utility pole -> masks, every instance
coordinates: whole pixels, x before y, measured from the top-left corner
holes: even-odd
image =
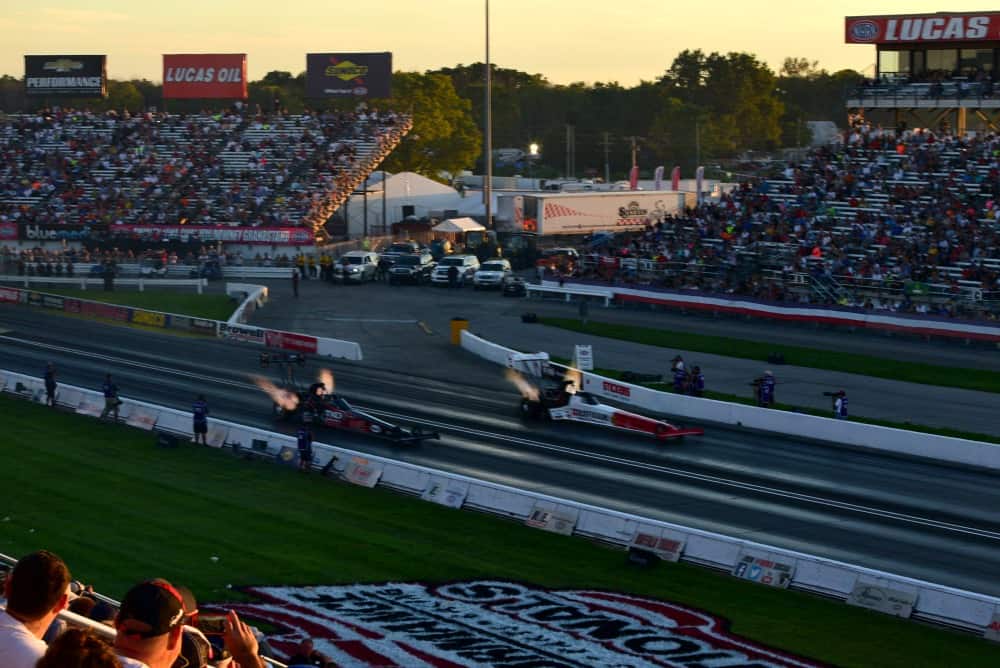
[[[492,176],[493,172],[492,157],[492,136],[491,85],[492,81],[490,55],[490,17],[489,0],[485,0],[485,124],[486,178],[484,185],[484,190],[486,225],[488,229],[493,229],[492,212]]]
[[[568,179],[575,177],[575,126],[566,123],[566,158],[565,177]]]
[[[605,183],[610,183],[610,167],[609,158],[610,146],[609,133],[604,131],[603,136],[604,160],[604,179]]]
[[[695,126],[695,142],[696,156],[695,167],[699,167],[701,162],[700,153],[700,121],[696,119]]]
[[[632,167],[637,167],[637,141],[639,138],[635,136],[630,136],[631,148],[631,153]]]

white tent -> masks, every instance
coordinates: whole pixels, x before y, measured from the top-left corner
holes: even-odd
[[[470,218],[466,217],[448,219],[433,227],[431,231],[442,233],[463,233],[477,231],[483,231],[487,228]]]
[[[418,218],[433,217],[481,215],[485,209],[480,192],[467,192],[465,197],[453,188],[411,172],[402,172],[388,175],[384,183],[370,181],[368,193],[368,229],[370,234],[378,234],[389,225],[402,220],[410,211]],[[364,232],[364,215],[363,196],[357,193],[351,196],[347,213],[349,222],[349,235],[360,236]],[[384,186],[386,197],[385,221],[382,215],[382,191]],[[346,212],[341,208],[341,216]]]

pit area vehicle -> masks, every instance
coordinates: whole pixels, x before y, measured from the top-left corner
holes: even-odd
[[[332,268],[334,279],[345,283],[361,283],[375,280],[379,258],[376,253],[369,251],[351,251],[339,258]]]
[[[297,353],[261,353],[260,361],[262,368],[274,364],[284,367],[287,374],[286,382],[292,389],[279,390],[283,395],[283,401],[274,401],[272,409],[274,418],[279,421],[296,423],[366,434],[401,444],[418,444],[425,440],[436,440],[441,437],[437,432],[425,430],[419,426],[401,426],[375,416],[351,405],[342,395],[329,391],[323,382],[313,383],[304,391],[294,383],[294,366],[305,366],[305,357]]]
[[[616,407],[601,403],[596,396],[587,392],[570,392],[571,381],[563,381],[558,388],[539,390],[537,398],[523,397],[520,406],[520,412],[523,418],[531,420],[546,420],[578,422],[621,431],[650,436],[659,441],[677,439],[689,436],[703,435],[704,431],[699,428],[681,428],[665,421],[626,411]]]

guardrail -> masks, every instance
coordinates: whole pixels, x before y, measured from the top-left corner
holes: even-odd
[[[695,311],[729,314],[785,321],[804,322],[910,334],[921,336],[937,336],[955,339],[988,341],[1000,343],[1000,327],[987,321],[976,322],[936,319],[932,317],[908,316],[829,308],[820,306],[776,304],[703,293],[691,293],[610,286],[597,286],[586,283],[566,282],[562,287],[566,289],[597,288],[610,290],[616,303],[641,303]],[[545,280],[542,285],[559,287],[557,283]]]
[[[812,439],[820,439],[875,450],[1000,471],[1000,445],[899,429],[745,405],[660,391],[587,372],[581,372],[583,389],[599,397],[650,411],[698,421],[706,421]],[[492,343],[465,330],[462,334],[461,346],[476,355],[498,364],[509,366],[509,355],[521,352]]]
[[[544,282],[540,284],[525,283],[526,293],[529,298],[532,294],[538,294],[542,296],[549,294],[563,295],[566,302],[570,302],[573,296],[586,297],[596,297],[604,300],[604,306],[608,308],[612,299],[614,299],[614,291],[611,289],[605,289],[589,286],[574,284],[560,286],[560,285],[548,282]]]
[[[89,286],[104,286],[104,279],[85,275],[70,277],[59,277],[19,275],[0,275],[0,282],[7,283],[19,283],[28,288],[34,283],[58,285],[78,285],[82,290],[86,290]],[[207,279],[140,278],[114,278],[114,286],[137,286],[142,293],[147,285],[158,287],[194,287],[200,295],[207,284]]]
[[[774,586],[806,590],[903,617],[912,617],[981,634],[995,640],[1000,629],[1000,598],[993,597],[768,545],[600,507],[322,443],[316,442],[314,467],[321,468],[332,461],[332,469],[348,482],[368,487],[380,485],[450,507],[483,511],[521,521],[530,526],[567,535],[578,535],[622,547],[644,549],[665,560],[681,560],[725,570],[735,576]],[[210,446],[274,457],[275,461],[298,467],[295,437],[210,417],[207,439]],[[122,422],[137,428],[191,437],[191,413],[123,397],[119,411]],[[83,415],[98,416],[103,408],[103,396],[97,391],[61,384],[57,392],[57,404]],[[0,390],[41,404],[45,402],[43,379],[0,369]],[[874,602],[873,589],[884,597],[884,607]]]
[[[246,323],[248,318],[257,308],[261,308],[266,302],[268,297],[268,290],[266,286],[238,283],[226,283],[226,295],[240,299],[240,304],[227,321],[228,324]]]
[[[295,352],[341,358],[358,361],[362,359],[362,351],[359,343],[253,326],[231,321],[225,322],[154,311],[56,295],[18,288],[0,287],[0,304],[9,303],[40,307],[69,313],[87,315],[115,321],[182,331]]]

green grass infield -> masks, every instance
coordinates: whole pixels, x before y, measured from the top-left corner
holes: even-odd
[[[120,289],[110,292],[105,292],[99,289],[90,289],[86,290],[47,288],[39,291],[79,299],[88,300],[194,317],[215,320],[227,320],[232,314],[236,306],[231,298],[224,294],[201,294],[166,290],[124,291]]]
[[[98,590],[118,598],[137,580],[159,576],[191,586],[201,602],[217,602],[238,595],[226,585],[292,585],[395,581],[445,581],[478,578],[503,578],[549,587],[609,589],[690,605],[730,620],[734,632],[771,646],[838,665],[910,668],[915,665],[1000,666],[1000,648],[980,638],[893,618],[800,592],[775,590],[690,565],[662,563],[647,571],[628,567],[624,552],[576,538],[560,536],[481,514],[454,510],[379,489],[369,490],[266,462],[235,459],[230,453],[186,445],[177,449],[158,449],[149,433],[60,412],[7,397],[0,397],[4,426],[0,438],[0,551],[17,556],[39,548],[51,549],[67,560],[74,577],[94,584]]]
[[[780,353],[784,355],[785,363],[790,365],[845,372],[902,381],[991,392],[1000,392],[1000,373],[981,369],[959,368],[895,360],[840,351],[834,354],[827,350],[750,341],[735,338],[704,335],[591,321],[584,325],[579,319],[540,317],[539,322],[546,325],[602,337],[655,346],[766,362],[770,354]]]

